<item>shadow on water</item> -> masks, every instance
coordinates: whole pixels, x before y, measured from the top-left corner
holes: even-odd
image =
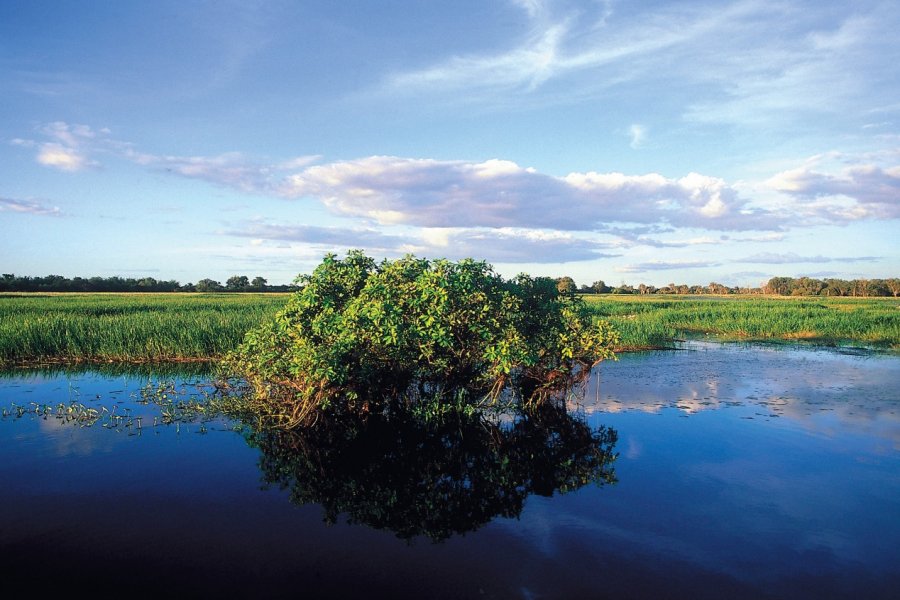
[[[247,432],[248,443],[261,451],[259,465],[265,483],[289,490],[291,502],[302,505],[313,503],[323,506],[326,522],[333,523],[344,513],[348,522],[392,531],[403,540],[423,536],[439,541],[477,529],[497,517],[518,517],[528,495],[550,496],[575,490],[589,484],[603,485],[617,482],[614,470],[616,431],[605,427],[591,428],[587,423],[568,414],[563,406],[549,403],[532,412],[521,414],[509,422],[460,414],[433,421],[407,414],[318,423],[311,428],[291,431],[267,430]]]

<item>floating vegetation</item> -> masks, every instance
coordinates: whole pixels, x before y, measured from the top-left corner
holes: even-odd
[[[116,403],[91,407],[74,398],[68,402],[48,403],[30,402],[26,404],[13,403],[9,406],[0,409],[0,418],[6,419],[37,418],[83,427],[99,426],[108,429],[139,434],[144,428],[192,423],[200,423],[202,431],[206,430],[205,424],[215,420],[240,418],[244,411],[244,404],[238,395],[232,394],[227,384],[209,384],[179,385],[171,380],[150,381],[131,395],[131,399],[137,407],[147,406],[153,413],[139,413],[135,407],[123,407]],[[77,388],[70,388],[69,396],[81,397]]]

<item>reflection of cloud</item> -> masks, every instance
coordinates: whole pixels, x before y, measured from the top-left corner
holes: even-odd
[[[900,360],[890,357],[844,355],[834,350],[780,349],[756,345],[747,346],[693,343],[687,345],[688,351],[667,351],[621,356],[618,362],[601,364],[602,378],[598,387],[593,377],[579,409],[588,414],[632,411],[659,413],[666,409],[675,409],[684,414],[734,407],[753,407],[752,418],[788,418],[808,432],[827,435],[855,433],[870,436],[874,445],[887,443],[894,449],[900,449],[900,401],[894,392],[900,373]]]

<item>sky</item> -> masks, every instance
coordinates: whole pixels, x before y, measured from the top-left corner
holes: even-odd
[[[95,1],[8,0],[0,4],[0,272],[24,275],[156,277],[187,282],[242,274],[284,284],[316,267],[324,255],[359,247],[378,259],[404,256],[487,260],[502,275],[572,276],[578,284],[674,283],[756,286],[773,276],[879,278],[900,277],[900,4],[894,1],[545,1],[541,0],[369,1]]]

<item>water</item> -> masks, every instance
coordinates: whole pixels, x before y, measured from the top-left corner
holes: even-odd
[[[602,365],[580,403],[569,408],[587,424],[551,413],[538,427],[500,428],[486,436],[473,426],[435,432],[413,425],[389,443],[385,431],[365,432],[321,450],[324,440],[273,440],[235,431],[227,419],[153,427],[158,408],[134,404],[149,377],[91,373],[19,374],[0,379],[0,407],[60,402],[131,409],[130,419],[83,428],[33,416],[0,419],[0,574],[5,584],[22,583],[35,593],[83,589],[96,595],[204,595],[344,597],[348,596],[546,598],[894,598],[900,580],[900,358],[822,350],[693,343],[681,350],[629,355]],[[589,432],[619,458],[572,452]],[[619,440],[598,435],[603,425],[615,429]],[[576,482],[585,474],[602,485]],[[144,415],[138,430],[133,416]]]

